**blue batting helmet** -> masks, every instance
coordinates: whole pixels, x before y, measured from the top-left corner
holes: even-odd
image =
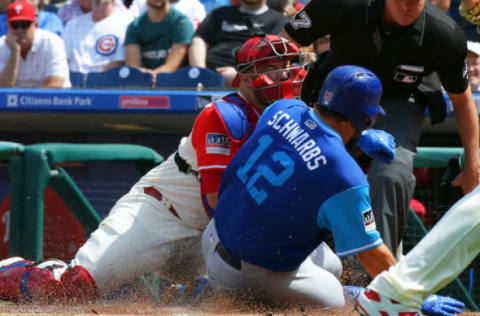
[[[324,107],[334,112],[341,114],[351,121],[358,132],[371,128],[379,114],[383,115],[387,114],[379,104],[382,92],[382,85],[379,79],[374,73],[367,69],[362,67],[350,65],[346,65],[337,67],[330,72],[326,78],[319,95],[316,106]]]

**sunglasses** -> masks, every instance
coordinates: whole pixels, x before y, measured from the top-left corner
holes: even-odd
[[[25,30],[29,28],[31,26],[32,22],[30,21],[13,21],[9,23],[12,29],[16,29],[21,28]]]

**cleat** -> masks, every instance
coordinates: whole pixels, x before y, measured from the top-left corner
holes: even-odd
[[[34,267],[30,261],[15,257],[0,261],[0,299],[10,301],[34,301],[42,303],[49,303],[63,299],[63,286],[60,281],[56,280],[53,275],[49,270]]]
[[[0,261],[0,269],[1,269],[10,265],[19,262],[23,262],[27,265],[32,263],[20,257],[13,257],[11,258],[10,258]]]
[[[20,286],[23,274],[27,271],[27,269],[32,263],[19,257],[15,257],[0,261],[0,299],[10,301],[18,301],[23,299],[23,295],[22,290]]]
[[[199,300],[210,292],[210,289],[207,278],[200,276],[195,278],[192,282],[188,282],[187,284],[172,284],[169,288],[164,291],[162,295],[170,298],[177,302],[186,303],[190,303]]]
[[[190,295],[191,298],[194,299],[205,293],[209,291],[210,287],[209,289],[208,279],[204,277],[200,276],[194,279],[196,280],[194,281],[198,282],[196,287],[193,290]]]
[[[361,315],[368,316],[423,316],[422,312],[418,309],[408,307],[400,303],[374,291],[370,289],[366,289],[366,290],[360,293],[355,303],[355,308]]]
[[[68,269],[63,273],[61,277],[61,281],[65,289],[66,296],[67,300],[72,302],[83,303],[96,301],[100,297],[100,293],[97,287],[93,278],[88,271],[82,266],[75,266],[75,267]]]

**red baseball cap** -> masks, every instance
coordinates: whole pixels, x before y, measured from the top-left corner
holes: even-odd
[[[30,21],[35,22],[37,15],[35,7],[28,1],[17,1],[12,3],[8,6],[7,13],[7,22],[16,21],[20,20],[21,21]]]

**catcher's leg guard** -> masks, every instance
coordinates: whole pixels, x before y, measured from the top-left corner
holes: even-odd
[[[20,258],[12,258],[0,262],[0,298],[5,300],[18,301],[26,301],[33,300],[42,303],[50,303],[64,298],[64,288],[60,281],[55,279],[51,271],[32,266],[31,262]]]
[[[24,297],[23,296],[20,286],[22,275],[26,272],[27,268],[31,263],[28,261],[18,257],[0,261],[0,299],[17,301]]]
[[[72,268],[65,271],[61,276],[61,280],[65,288],[67,299],[77,302],[84,302],[93,301],[100,297],[99,292],[94,280],[88,271],[82,266],[76,266]]]

